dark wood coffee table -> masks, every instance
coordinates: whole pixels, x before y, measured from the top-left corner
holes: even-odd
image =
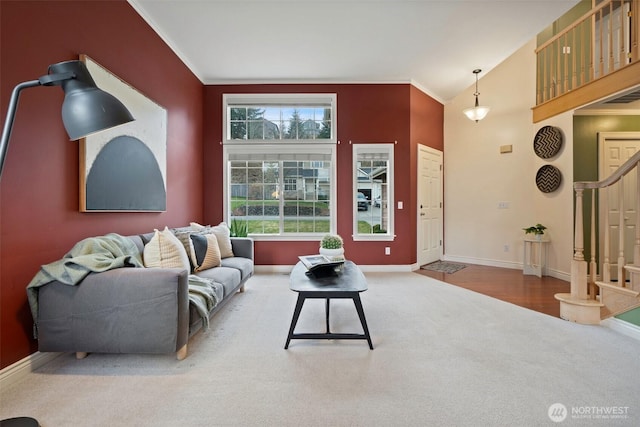
[[[360,297],[360,293],[368,289],[366,280],[360,269],[352,261],[345,261],[342,272],[335,276],[320,278],[313,278],[306,275],[307,269],[301,262],[297,262],[290,275],[290,289],[298,293],[298,297],[285,347],[287,350],[291,339],[362,339],[367,341],[372,351],[373,347]],[[331,333],[330,328],[330,299],[352,299],[358,314],[364,334],[349,333]],[[304,302],[307,298],[320,299],[326,299],[326,333],[294,333],[295,328]]]

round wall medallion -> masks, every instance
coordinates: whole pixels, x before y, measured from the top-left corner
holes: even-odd
[[[561,129],[551,126],[543,126],[536,134],[534,140],[534,150],[537,156],[544,159],[550,158],[556,155],[559,151],[562,145],[563,139]]]
[[[544,165],[537,171],[536,178],[536,184],[540,191],[545,193],[549,193],[554,191],[558,189],[561,183],[562,179],[561,173],[559,169],[551,165]]]

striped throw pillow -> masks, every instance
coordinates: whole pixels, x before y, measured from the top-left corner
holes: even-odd
[[[213,234],[204,235],[194,233],[189,236],[191,261],[194,266],[194,270],[198,272],[222,265],[221,264],[221,255],[216,236]]]

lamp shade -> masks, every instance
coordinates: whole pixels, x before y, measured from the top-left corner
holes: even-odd
[[[74,78],[64,80],[59,83],[65,93],[62,109],[62,118],[64,126],[71,140],[76,140],[96,132],[133,121],[133,117],[126,107],[115,97],[97,87],[85,65],[82,61],[73,60],[51,65],[49,69],[49,74],[57,74],[72,73]]]
[[[473,120],[477,122],[481,120],[486,117],[486,116],[490,110],[490,107],[484,106],[477,106],[463,110],[464,114],[471,120]]]

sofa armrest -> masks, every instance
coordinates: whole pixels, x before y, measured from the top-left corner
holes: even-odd
[[[242,257],[254,260],[254,242],[252,238],[246,237],[231,237],[232,249],[235,257]]]
[[[77,286],[65,285],[55,281],[39,288],[38,319],[39,351],[127,353],[164,353],[176,351],[183,347],[188,339],[189,309],[188,282],[188,271],[179,269],[141,268],[120,268],[103,272],[90,274]]]

